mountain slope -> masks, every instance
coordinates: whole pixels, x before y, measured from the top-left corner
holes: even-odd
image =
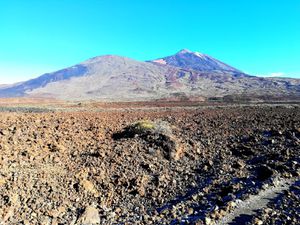
[[[9,87],[1,87],[0,85],[0,97],[20,97],[26,95],[26,92],[33,90],[37,88],[45,87],[48,84],[53,82],[57,82],[69,79],[73,77],[83,76],[87,71],[86,67],[82,65],[75,65],[75,66],[57,71],[53,73],[48,73],[41,76],[37,78],[33,79],[13,85],[9,85]]]
[[[163,98],[216,97],[220,97],[230,95],[257,95],[280,96],[300,96],[300,80],[296,79],[262,78],[247,75],[229,66],[218,61],[210,61],[203,66],[203,61],[193,59],[200,56],[186,56],[197,53],[182,52],[177,55],[177,59],[181,54],[185,63],[182,67],[154,62],[141,62],[131,59],[123,57],[111,55],[102,56],[93,58],[71,67],[52,73],[45,74],[35,79],[8,86],[0,87],[0,97],[48,97],[66,100],[90,100],[113,101],[138,101],[159,99]],[[205,66],[209,66],[208,70],[204,70]],[[191,57],[191,61],[187,60]]]
[[[98,57],[85,61],[79,65],[86,67],[88,71],[81,76],[58,82],[51,83],[45,87],[43,87],[27,92],[30,95],[48,95],[54,97],[69,99],[105,99],[110,100],[127,99],[129,100],[137,97],[141,99],[150,99],[157,95],[162,93],[156,91],[161,89],[164,84],[164,75],[168,68],[162,68],[148,63],[136,61],[128,58],[110,55]]]

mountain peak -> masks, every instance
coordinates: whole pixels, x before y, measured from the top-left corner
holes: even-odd
[[[194,52],[188,49],[183,49],[179,51],[176,55],[191,54],[195,56],[202,57],[206,56],[205,55],[199,52]]]
[[[191,69],[201,71],[210,71],[231,72],[236,72],[240,73],[242,72],[214,58],[199,52],[194,52],[188,49],[183,49],[174,55],[154,60],[151,62],[167,65],[184,68],[185,69]]]
[[[181,50],[176,54],[182,54],[193,53],[191,50],[187,49],[183,49]]]

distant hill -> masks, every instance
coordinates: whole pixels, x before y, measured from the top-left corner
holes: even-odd
[[[209,56],[187,50],[182,50],[175,55],[146,62],[142,62],[124,57],[112,55],[99,56],[88,60],[74,66],[51,73],[48,73],[34,79],[8,86],[0,86],[0,97],[35,97],[54,98],[66,100],[89,100],[112,101],[137,101],[161,99],[168,99],[210,98],[234,95],[259,96],[300,96],[300,79],[270,78],[262,78],[248,75],[238,70]]]

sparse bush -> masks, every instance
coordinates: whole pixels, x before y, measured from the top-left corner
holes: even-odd
[[[139,121],[135,123],[132,125],[131,126],[132,129],[138,131],[139,133],[139,131],[143,132],[141,131],[153,130],[157,127],[156,126],[153,122],[146,120],[141,120],[143,121]]]
[[[177,138],[173,135],[171,126],[165,121],[160,121],[154,122],[147,120],[142,120],[125,127],[123,131],[114,134],[113,137],[116,140],[124,138],[132,138],[137,137],[141,138],[149,143],[153,144],[162,149],[166,158],[178,160],[181,156],[183,152],[183,149]]]

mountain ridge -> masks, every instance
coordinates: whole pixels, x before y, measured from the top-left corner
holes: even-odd
[[[90,100],[113,101],[138,101],[173,98],[176,97],[180,98],[201,97],[205,98],[214,97],[221,97],[229,95],[253,95],[257,94],[264,95],[293,95],[300,96],[300,80],[294,79],[272,78],[260,78],[246,74],[237,69],[207,55],[201,53],[183,49],[174,55],[157,59],[161,61],[154,60],[143,62],[125,57],[114,55],[108,55],[98,56],[91,58],[73,66],[51,73],[47,73],[33,79],[13,85],[0,87],[0,97],[48,97],[66,100]]]

